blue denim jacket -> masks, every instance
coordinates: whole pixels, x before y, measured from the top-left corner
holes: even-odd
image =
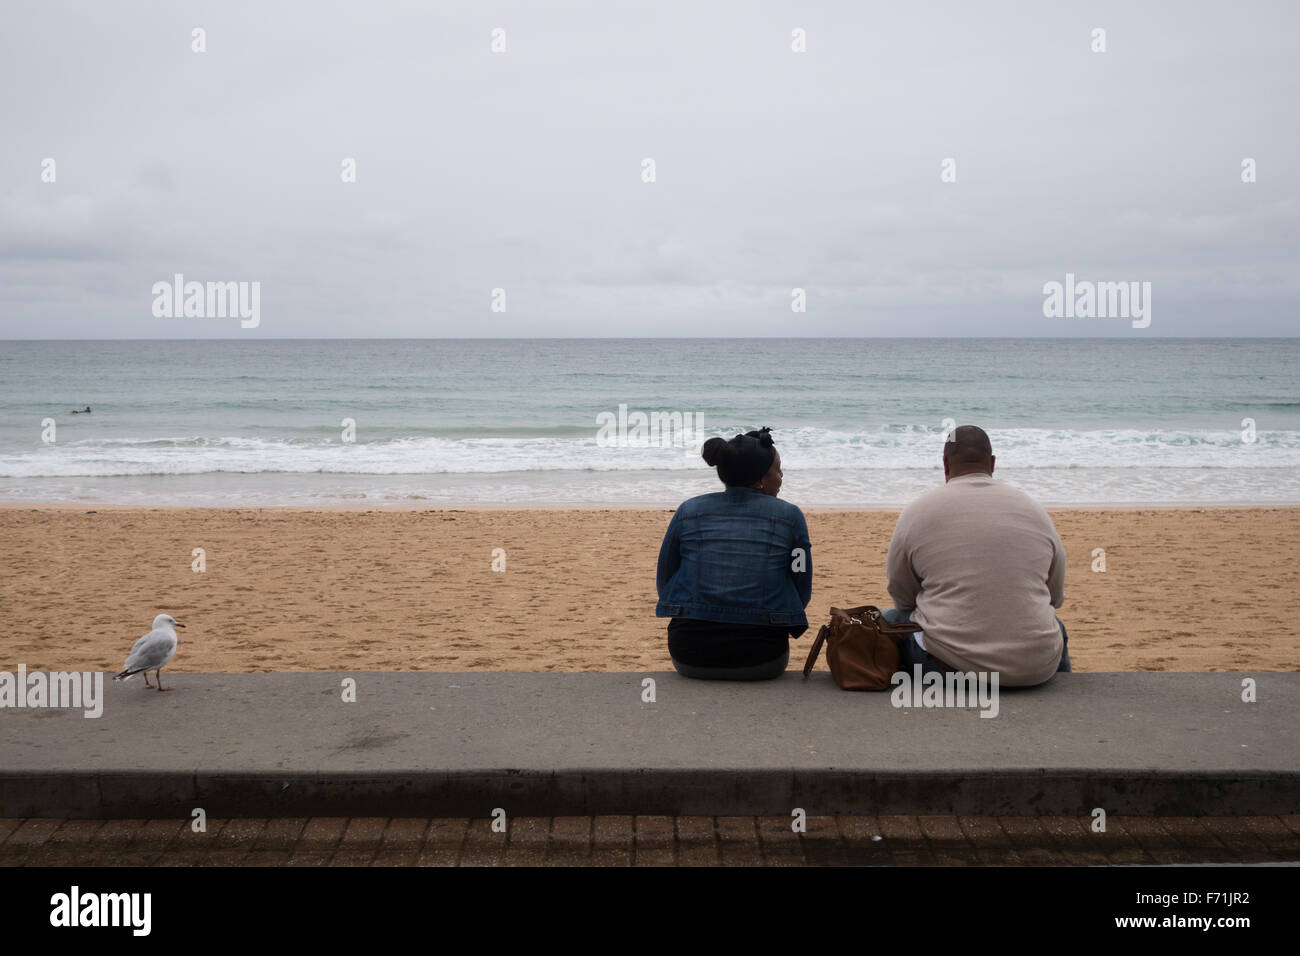
[[[812,566],[810,541],[804,516],[797,506],[754,489],[737,487],[688,499],[676,510],[665,534],[658,560],[656,616],[690,618],[727,623],[787,626],[800,632],[807,627],[806,607],[811,597]]]

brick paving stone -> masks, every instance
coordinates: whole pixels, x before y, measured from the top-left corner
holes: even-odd
[[[63,821],[61,825],[49,838],[49,845],[84,844],[89,843],[97,832],[102,829],[106,821],[102,820],[80,819],[68,819]]]
[[[592,818],[592,852],[589,866],[632,866],[635,835],[635,817],[630,815],[599,815]]]
[[[1087,836],[1085,846],[1089,853],[1099,853],[1105,865],[1122,865],[1149,864],[1153,861],[1151,856],[1132,835],[1121,826],[1113,826],[1114,818],[1106,818],[1106,830],[1092,830],[1093,817],[1080,817],[1079,822]]]
[[[148,820],[136,833],[130,845],[130,851],[137,853],[143,852],[163,854],[168,851],[183,831],[189,832],[189,822],[185,820],[167,819]]]
[[[792,818],[782,817],[761,817],[756,820],[760,844],[765,862],[773,866],[799,866],[805,864],[802,840],[799,834],[792,829]]]
[[[4,844],[6,848],[15,849],[22,848],[27,850],[44,845],[63,823],[63,819],[28,818],[12,831]]]
[[[531,847],[545,847],[550,839],[551,817],[516,817],[511,821],[508,836],[508,846]]]
[[[671,867],[677,865],[675,850],[671,847],[643,847],[637,846],[634,851],[633,860],[633,865],[651,867]]]
[[[1177,848],[1182,851],[1195,855],[1198,860],[1211,863],[1230,862],[1234,859],[1234,854],[1204,824],[1199,817],[1163,817],[1161,821],[1162,829],[1172,837]]]
[[[552,819],[550,841],[547,848],[546,866],[584,866],[590,857],[591,847],[592,817],[558,816]]]
[[[376,817],[354,817],[349,819],[339,843],[339,851],[377,850],[389,822],[388,818]]]
[[[1098,844],[1105,857],[1108,865],[1134,865],[1151,864],[1155,860],[1133,838],[1121,829],[1108,827],[1106,832],[1097,834]]]
[[[540,866],[545,864],[550,836],[550,817],[517,817],[512,820],[510,824],[504,860],[504,866]]]
[[[302,817],[269,819],[255,840],[252,847],[253,851],[274,851],[294,849],[308,822],[308,818]]]
[[[1152,863],[1164,865],[1195,862],[1194,858],[1179,846],[1177,839],[1164,828],[1160,819],[1128,816],[1111,816],[1108,820],[1108,830],[1120,831],[1132,838],[1150,858]]]
[[[1212,825],[1212,831],[1215,837],[1240,859],[1250,862],[1266,862],[1284,859],[1285,854],[1274,854],[1267,845],[1246,823],[1244,817],[1225,817],[1216,819]]]
[[[110,819],[92,836],[90,844],[91,855],[97,863],[106,866],[139,866],[148,865],[140,861],[140,854],[132,849],[136,834],[143,831],[147,822],[142,819]]]
[[[421,866],[452,867],[458,865],[462,848],[470,821],[468,818],[436,818],[430,821],[425,836],[425,841],[416,865]]]
[[[359,846],[346,848],[342,846],[332,854],[327,865],[331,867],[369,867],[377,854],[377,846]]]
[[[404,850],[412,850],[418,852],[423,845],[430,821],[426,818],[394,818],[389,820],[388,824],[381,837],[381,847],[383,851]]]
[[[916,817],[917,824],[927,842],[932,850],[947,849],[970,849],[969,841],[956,816],[925,815]]]
[[[1000,847],[1011,848],[1013,844],[1009,836],[1003,829],[996,817],[958,816],[957,821],[962,830],[971,842],[988,847]]]
[[[631,867],[634,862],[634,851],[630,845],[626,847],[606,846],[593,846],[590,856],[585,865],[596,867]]]
[[[538,867],[547,865],[548,859],[548,848],[544,846],[521,846],[508,844],[505,850],[502,866],[511,867]]]
[[[1300,859],[1300,834],[1292,832],[1280,818],[1275,816],[1241,817],[1246,827],[1262,842],[1267,849],[1275,854],[1280,854],[1290,859]]]
[[[996,818],[965,816],[957,816],[958,823],[974,848],[976,857],[983,865],[1000,866],[1012,866],[1023,865],[1023,861],[1015,850],[1010,838],[1005,832]]]
[[[806,862],[811,865],[842,865],[848,861],[847,856],[849,849],[843,840],[837,820],[834,816],[808,816],[805,821],[805,830],[800,833],[801,845]]]
[[[434,845],[426,843],[425,847],[421,850],[415,866],[444,867],[454,867],[458,865],[460,854],[460,846]]]
[[[973,849],[951,846],[947,847],[936,847],[931,850],[935,866],[978,866],[983,864]]]
[[[436,818],[430,821],[425,836],[425,846],[443,848],[452,847],[458,850],[462,845],[470,822],[469,818]]]
[[[1096,843],[1090,830],[1089,824],[1090,818],[1063,816],[1039,816],[1040,825],[1047,832],[1055,847],[1062,855],[1067,864],[1087,866],[1107,864],[1106,855]]]
[[[1108,819],[1108,827],[1121,829],[1146,849],[1174,847],[1178,844],[1176,838],[1165,829],[1160,818],[1112,815]]]
[[[1002,828],[1010,839],[1020,859],[1027,865],[1059,865],[1062,861],[1061,855],[1056,849],[1049,834],[1044,830],[1037,817],[1021,816],[1004,816],[997,818]]]
[[[927,846],[924,833],[921,828],[918,818],[914,816],[892,815],[880,815],[878,819],[881,830],[881,835],[897,844],[905,844],[907,849],[925,848]]]
[[[319,867],[328,865],[333,854],[333,850],[311,850],[304,849],[293,851],[285,865],[292,867],[302,866],[307,867]]]
[[[635,843],[638,853],[645,849],[673,849],[676,839],[675,823],[673,817],[664,815],[644,815],[635,817]]]
[[[242,865],[252,867],[285,866],[292,855],[290,850],[284,849],[252,849],[244,860]]]
[[[348,824],[348,818],[340,817],[312,817],[307,822],[300,836],[297,848],[309,851],[332,851],[339,843]]]
[[[635,817],[630,815],[597,815],[592,818],[593,824],[593,842],[597,844],[607,844],[611,843],[620,845],[633,842],[635,834]]]
[[[729,817],[716,818],[720,857],[723,866],[762,866],[764,861],[755,817]]]
[[[1294,833],[1300,835],[1300,814],[1285,814],[1277,818]],[[2,825],[3,821],[0,821],[0,833],[2,833]],[[3,839],[2,835],[0,835],[0,839]]]
[[[547,867],[583,867],[587,865],[590,859],[590,846],[580,847],[568,844],[548,846],[546,859],[543,865]]]
[[[203,853],[210,851],[217,845],[216,839],[229,821],[221,818],[208,817],[204,821],[204,829],[196,832],[193,827],[198,818],[192,818],[188,821],[182,821],[182,825],[176,830],[172,842],[163,849],[164,855],[177,860],[176,865],[191,865],[192,860],[195,864]]]
[[[849,865],[895,865],[890,843],[883,835],[880,819],[874,816],[841,816],[836,818],[838,830],[843,841],[842,862]]]
[[[420,852],[418,848],[409,847],[397,849],[389,849],[381,847],[369,865],[379,867],[402,867],[415,866],[419,860]]]
[[[218,849],[242,849],[247,852],[254,846],[257,838],[266,826],[268,821],[264,818],[236,818],[228,821],[217,836],[216,845]]]
[[[504,866],[540,866],[545,864],[550,836],[550,817],[515,817],[510,824],[504,860]]]
[[[635,817],[630,815],[599,815],[592,818],[592,852],[590,866],[632,866],[635,835]]]
[[[24,821],[23,818],[0,818],[0,845],[2,845],[11,833],[18,829]]]
[[[851,842],[873,842],[872,837],[883,837],[881,830],[879,818],[873,815],[840,815],[835,817],[836,829],[842,838]]]
[[[498,866],[502,863],[508,834],[492,830],[493,817],[473,818],[468,828],[459,863],[460,866]]]
[[[712,843],[717,840],[717,826],[714,816],[692,816],[679,816],[675,818],[675,828],[676,838],[679,844],[683,842]]]
[[[933,854],[929,849],[903,849],[893,848],[890,852],[893,865],[902,866],[932,866],[938,864]]]
[[[716,830],[716,823],[713,817],[699,816],[678,816],[676,820],[678,866],[705,866],[718,864],[720,860]]]
[[[53,866],[84,866],[93,855],[89,845],[94,835],[103,825],[103,820],[66,819],[53,821],[58,825],[44,842],[31,848],[23,846],[11,854],[0,853],[0,864],[48,867]]]
[[[111,819],[104,822],[103,826],[95,832],[90,841],[93,849],[100,853],[107,850],[124,848],[130,844],[139,830],[145,825],[146,821],[142,819]]]
[[[198,866],[204,866],[230,867],[242,866],[249,853],[248,849],[215,849],[198,854]]]

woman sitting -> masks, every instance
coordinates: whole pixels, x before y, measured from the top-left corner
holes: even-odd
[[[812,570],[809,535],[801,509],[777,498],[783,479],[780,458],[767,428],[729,439],[711,438],[702,446],[703,459],[716,470],[727,490],[688,499],[676,510],[666,532],[658,559],[656,616],[673,618],[667,627],[669,651],[675,669],[686,678],[762,681],[780,676],[789,664],[789,636],[800,636],[807,628],[805,609],[811,597]]]

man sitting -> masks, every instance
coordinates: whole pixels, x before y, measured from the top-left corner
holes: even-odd
[[[997,671],[1002,686],[1029,686],[1043,683],[1059,671],[1070,671],[1066,630],[1054,613],[1064,601],[1065,551],[1048,513],[1025,493],[992,478],[995,460],[987,433],[973,425],[954,429],[943,449],[945,484],[915,500],[901,511],[887,555],[888,589],[896,608],[883,613],[893,624],[910,620],[922,626],[922,632],[902,639],[900,669],[910,674],[918,662],[925,671]]]

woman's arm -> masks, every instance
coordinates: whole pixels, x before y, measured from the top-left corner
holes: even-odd
[[[666,585],[680,565],[680,540],[678,534],[678,518],[681,512],[679,508],[674,514],[666,531],[661,547],[658,559],[656,584],[658,596],[662,599]]]
[[[811,545],[805,518],[800,510],[796,509],[796,517],[794,533],[794,543],[791,554],[790,569],[802,605],[806,608],[811,599],[812,581],[812,568]]]

